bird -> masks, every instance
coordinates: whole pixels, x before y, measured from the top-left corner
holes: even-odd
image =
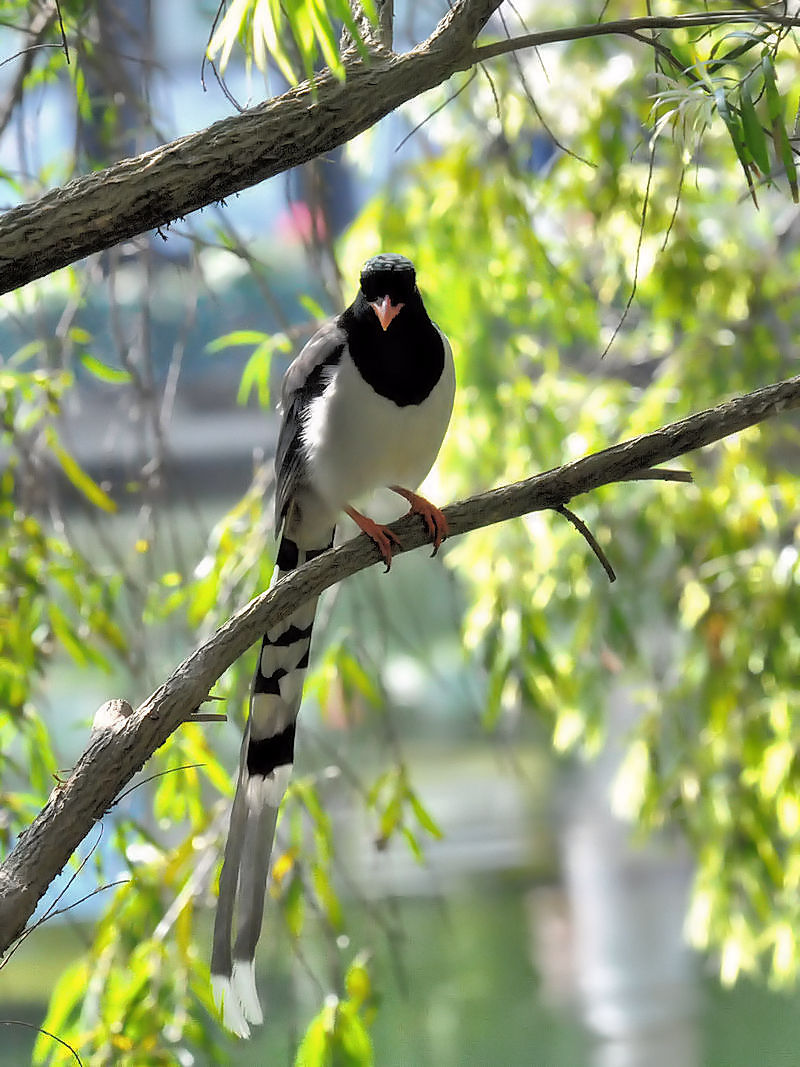
[[[415,491],[434,464],[450,421],[456,388],[453,352],[445,333],[430,319],[417,286],[415,265],[403,255],[385,252],[366,260],[355,299],[340,315],[321,326],[290,365],[282,381],[280,407],[281,421],[275,457],[275,529],[278,545],[272,583],[332,547],[337,521],[343,512],[376,543],[388,571],[399,542],[393,531],[355,508],[355,501],[386,486],[408,502],[411,512],[422,517],[436,553],[449,531],[443,512]],[[306,602],[264,634],[251,688],[249,715],[241,747],[239,770],[220,878],[210,966],[213,996],[226,1028],[242,1037],[249,1037],[249,1025],[264,1022],[255,982],[254,959],[262,923],[265,894],[278,810],[292,773],[296,726],[317,603],[316,599]]]

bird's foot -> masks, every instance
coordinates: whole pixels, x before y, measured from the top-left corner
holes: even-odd
[[[390,569],[395,547],[402,547],[400,541],[390,527],[378,523],[349,506],[345,511],[356,524],[377,546],[386,565],[386,572]]]
[[[392,491],[405,498],[411,505],[409,514],[420,514],[424,520],[434,546],[432,556],[436,555],[442,542],[449,535],[449,528],[447,520],[442,511],[425,498],[411,491],[399,486],[394,485],[389,487]]]

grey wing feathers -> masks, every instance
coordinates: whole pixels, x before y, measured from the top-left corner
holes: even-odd
[[[304,416],[310,402],[323,392],[329,379],[325,372],[339,363],[346,345],[346,337],[336,319],[325,324],[313,335],[287,370],[283,380],[280,408],[282,419],[275,459],[276,481],[275,512],[275,530],[279,532],[292,496],[303,479],[305,460],[301,434]]]

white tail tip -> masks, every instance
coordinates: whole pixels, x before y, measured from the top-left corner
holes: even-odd
[[[239,1037],[245,1039],[250,1037],[250,1029],[237,994],[233,987],[233,978],[225,975],[211,975],[212,994],[215,1005],[222,1017],[222,1021],[225,1028]]]
[[[259,1025],[263,1023],[263,1015],[257,991],[255,979],[254,960],[237,960],[233,962],[231,983],[234,995],[236,995],[241,1005],[244,1017],[249,1023]]]

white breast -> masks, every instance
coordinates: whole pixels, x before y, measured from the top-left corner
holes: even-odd
[[[455,374],[451,348],[443,334],[445,349],[445,364],[440,380],[422,404],[401,407],[376,393],[364,380],[346,351],[325,392],[309,405],[304,431],[309,478],[314,490],[336,511],[380,487],[395,484],[414,490],[425,477],[435,461],[450,419],[455,391]]]

